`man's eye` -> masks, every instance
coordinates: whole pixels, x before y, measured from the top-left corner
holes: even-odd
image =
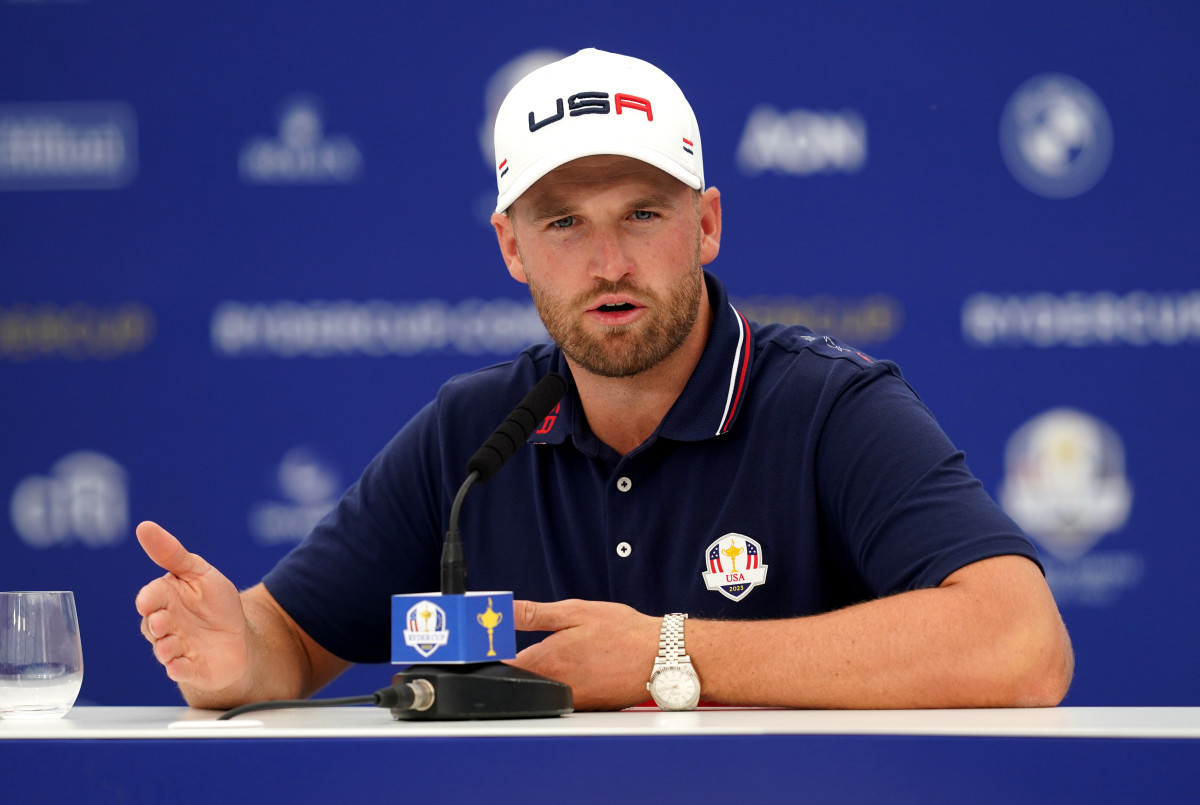
[[[571,215],[563,218],[553,221],[552,226],[558,228],[570,228],[574,223],[574,219]]]
[[[633,213],[633,217],[637,220],[651,220],[655,216],[654,212],[646,210],[638,210]]]

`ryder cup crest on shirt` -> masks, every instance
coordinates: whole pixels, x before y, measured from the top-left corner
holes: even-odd
[[[738,533],[729,533],[712,542],[705,551],[706,570],[702,574],[707,589],[717,591],[732,601],[740,601],[755,587],[765,583],[768,567],[765,563],[761,546],[757,541]]]
[[[498,193],[496,212],[502,212],[541,177],[569,161],[592,155],[614,155],[632,157],[657,167],[694,189],[704,190],[702,151],[698,126],[694,112],[677,84],[661,70],[642,60],[593,49],[586,49],[533,71],[514,86],[497,112],[495,131],[495,153]]]

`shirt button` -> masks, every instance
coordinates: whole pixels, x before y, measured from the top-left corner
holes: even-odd
[[[620,542],[616,548],[617,555],[622,558],[628,557],[632,552],[632,546],[627,542]]]
[[[617,487],[620,492],[628,492],[632,487],[632,481],[627,477],[620,477],[617,482]]]

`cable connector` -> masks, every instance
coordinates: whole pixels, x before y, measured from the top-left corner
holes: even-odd
[[[375,692],[374,697],[375,706],[388,708],[394,710],[410,710],[420,712],[426,711],[432,707],[436,698],[436,693],[432,684],[427,679],[417,679],[402,683],[398,682]]]

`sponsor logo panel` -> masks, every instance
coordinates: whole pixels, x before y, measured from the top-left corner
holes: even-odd
[[[248,514],[248,528],[253,539],[259,544],[268,546],[301,541],[324,516],[332,510],[342,489],[340,475],[336,467],[310,446],[302,445],[293,448],[284,455],[277,470],[277,486],[283,500],[262,501],[254,504]]]
[[[0,104],[0,191],[114,189],[126,187],[134,181],[138,167],[136,114],[132,106],[123,102],[63,102],[30,104]]]
[[[861,298],[840,298],[821,296],[806,298],[784,296],[776,297],[759,296],[731,299],[731,303],[748,319],[760,323],[778,323],[788,325],[802,325],[817,333],[831,335],[847,343],[863,346],[888,341],[900,332],[904,319],[904,308],[899,300],[883,293]]]
[[[1107,606],[1141,581],[1146,567],[1142,554],[1132,551],[1095,551],[1102,538],[1123,528],[1130,517],[1134,495],[1125,471],[1123,442],[1115,430],[1091,415],[1067,406],[1047,411],[1026,422],[1009,439],[1005,453],[1006,474],[997,498],[1007,513],[1036,541],[1041,551],[1048,583],[1060,604]]]
[[[324,130],[324,116],[320,99],[305,93],[297,93],[284,100],[278,112],[278,134],[274,137],[254,137],[245,143],[239,155],[239,173],[245,183],[255,185],[298,185],[348,184],[359,180],[363,166],[363,158],[357,144],[347,136],[326,134]]]
[[[1059,294],[1039,293],[1024,295],[981,293],[971,295],[964,301],[961,312],[961,325],[965,342],[976,347],[1052,347],[1171,346],[1200,343],[1200,290],[1173,292],[1134,291],[1122,294],[1106,291]]]
[[[41,549],[78,543],[91,548],[111,547],[123,541],[129,529],[127,473],[121,465],[107,455],[92,451],[77,451],[67,455],[55,463],[48,474],[30,476],[17,483],[10,500],[10,514],[15,532],[26,545]]]
[[[1105,175],[1111,159],[1113,147],[1112,125],[1105,107],[1096,94],[1084,83],[1068,75],[1048,73],[1031,78],[1017,89],[1006,105],[1001,117],[1000,146],[1004,161],[1014,178],[1029,191],[1046,198],[1063,199],[1077,196],[1091,189]]]
[[[279,301],[263,303],[222,302],[214,311],[211,321],[211,342],[215,354],[227,357],[261,357],[410,356],[425,353],[491,354],[510,355],[530,344],[548,340],[548,336],[531,301],[467,299],[457,303],[433,299],[408,302],[373,300],[363,302],[345,301]]]
[[[836,111],[798,109],[782,110],[770,105],[761,105],[752,110],[747,120],[736,154],[737,165],[745,175],[756,176],[766,171],[797,176],[838,173],[858,173],[865,167],[867,159],[867,127],[864,119],[858,112],[848,109]]]
[[[143,351],[154,339],[156,323],[153,313],[141,303],[130,302],[114,307],[101,307],[80,303],[65,305],[16,305],[0,308],[0,361],[20,362],[41,359],[62,358],[70,360],[107,360]]]

